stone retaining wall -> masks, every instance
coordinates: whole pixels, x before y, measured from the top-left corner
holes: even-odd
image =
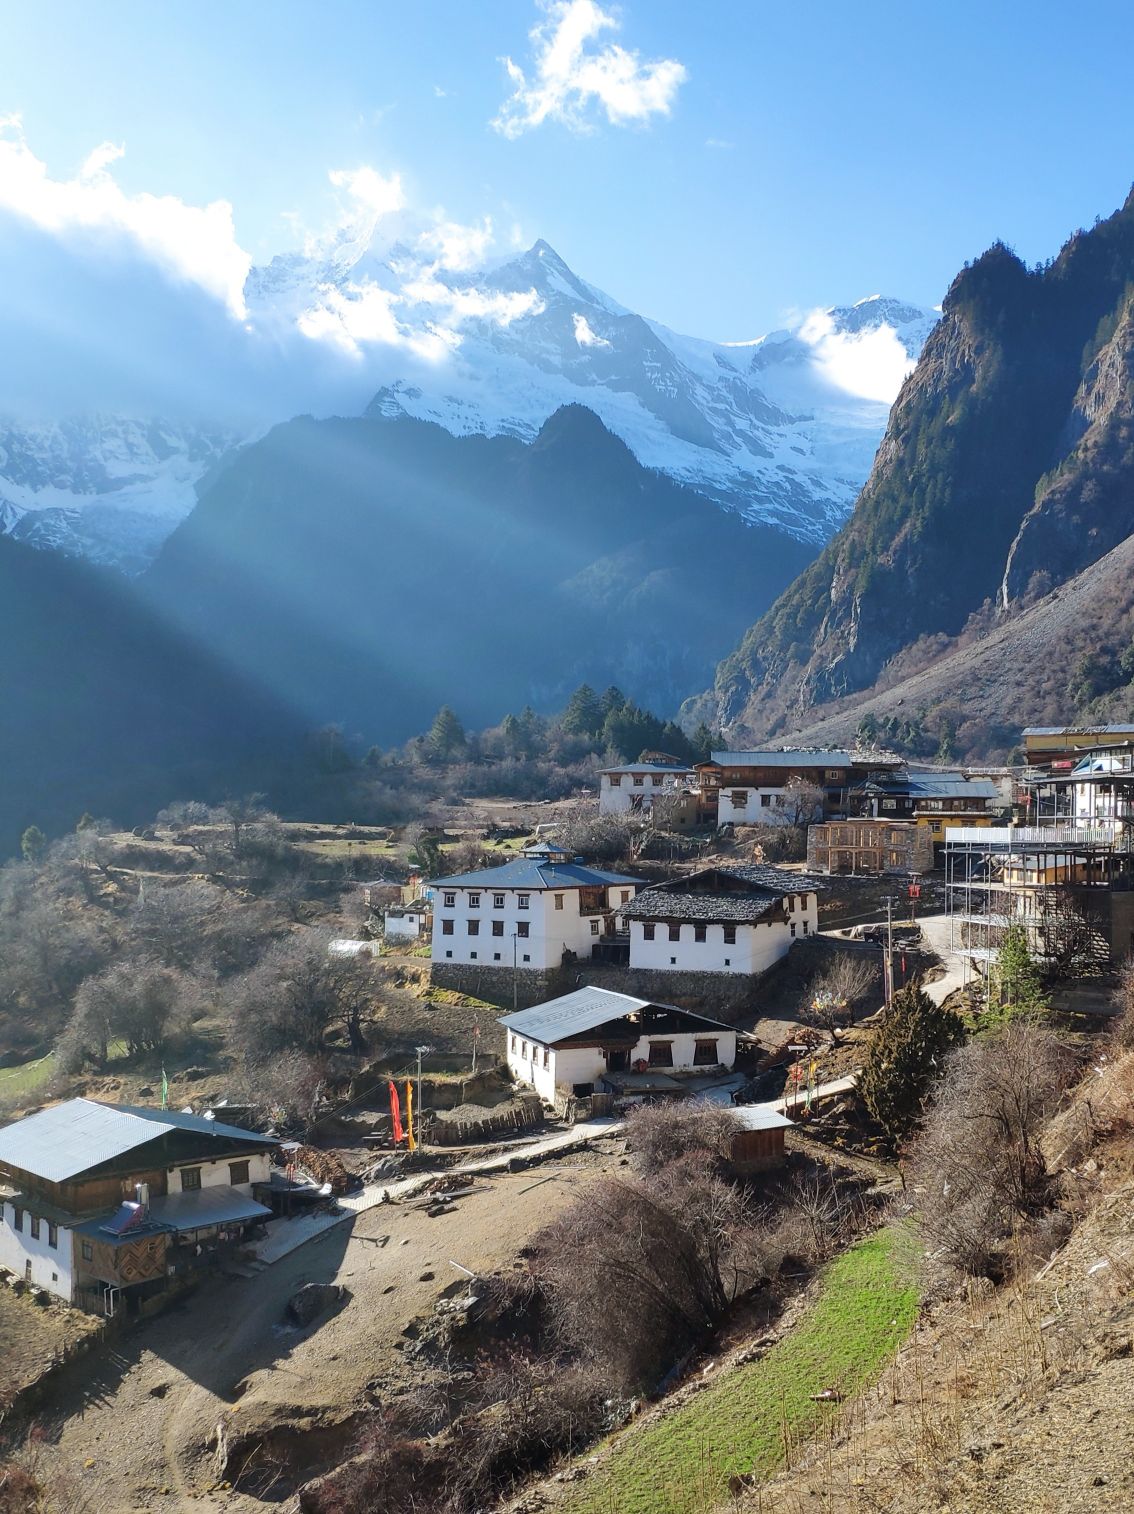
[[[512,1008],[514,993],[517,1006],[522,1009],[548,1000],[568,991],[561,971],[539,971],[447,962],[433,962],[429,976],[433,984],[489,1002],[507,1010]]]

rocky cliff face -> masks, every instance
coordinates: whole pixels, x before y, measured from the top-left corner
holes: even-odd
[[[974,612],[997,599],[1006,612],[1026,593],[1033,598],[1094,562],[1134,529],[1134,192],[1120,212],[1070,240],[1054,263],[1030,271],[1001,243],[959,274],[943,304],[943,314],[897,400],[874,467],[849,522],[720,667],[709,707],[718,719],[762,735],[783,731],[817,705],[870,687],[891,659],[922,638],[955,636]]]

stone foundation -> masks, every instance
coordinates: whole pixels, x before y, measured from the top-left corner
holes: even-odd
[[[563,993],[586,984],[656,1002],[671,1004],[731,1025],[739,1022],[746,1014],[755,1012],[757,978],[739,974],[669,971],[623,967],[582,961],[577,964]]]
[[[562,970],[538,971],[491,966],[474,963],[433,962],[431,966],[430,981],[435,985],[477,998],[510,1011],[514,1000],[519,1009],[527,1008],[556,997],[568,991],[574,984],[564,985]]]

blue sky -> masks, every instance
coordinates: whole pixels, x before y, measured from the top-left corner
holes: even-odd
[[[329,172],[371,166],[384,180],[398,174],[405,203],[421,214],[473,225],[490,216],[499,244],[545,236],[577,271],[630,306],[691,334],[746,339],[779,324],[786,311],[883,292],[936,304],[959,265],[1001,235],[1030,261],[1053,254],[1068,232],[1121,204],[1134,176],[1134,121],[1127,68],[1134,51],[1134,7],[1099,2],[1072,13],[1066,3],[744,3],[640,0],[602,8],[607,21],[588,38],[577,62],[592,68],[621,47],[625,91],[578,95],[565,73],[562,94],[537,98],[538,53],[581,0],[542,10],[530,0],[419,0],[415,3],[196,0],[193,5],[23,2],[0,13],[0,116],[18,114],[25,147],[53,179],[68,180],[100,143],[125,147],[106,169],[126,195],[171,195],[191,206],[230,201],[236,243],[260,262],[335,215]],[[523,95],[501,60],[510,56],[524,75]]]

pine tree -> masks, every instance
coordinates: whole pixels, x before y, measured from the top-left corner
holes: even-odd
[[[613,711],[618,710],[625,706],[627,702],[626,697],[617,687],[612,685],[606,689],[599,701],[602,714],[604,719]]]
[[[563,714],[561,723],[564,731],[592,738],[597,737],[602,727],[604,715],[598,696],[590,686],[584,683],[572,695]]]
[[[881,1127],[890,1146],[896,1150],[918,1125],[928,1093],[943,1071],[946,1053],[964,1040],[965,1026],[958,1015],[935,1004],[918,985],[912,984],[895,994],[879,1028],[871,1038],[856,1086],[870,1114]]]
[[[464,729],[455,713],[449,706],[445,705],[439,711],[426,738],[426,745],[430,758],[436,761],[449,761],[464,752],[467,743]]]
[[[714,747],[719,747],[719,733],[715,733],[702,721],[694,731],[690,741],[694,762],[707,762],[711,760],[711,754]]]
[[[25,861],[33,864],[39,861],[46,847],[46,837],[40,828],[34,824],[25,829],[21,838],[21,852]]]
[[[1015,924],[1006,930],[997,955],[995,978],[1000,1014],[1005,1017],[1038,1013],[1047,1007],[1047,1000],[1042,987],[1039,970],[1031,954],[1024,925]]]

